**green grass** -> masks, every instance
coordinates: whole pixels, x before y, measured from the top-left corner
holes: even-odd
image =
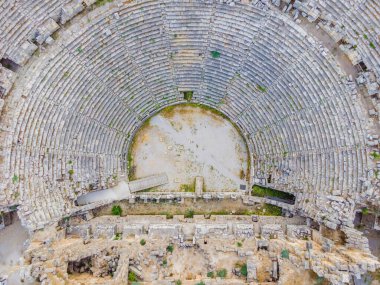
[[[180,191],[185,192],[195,192],[195,182],[192,184],[184,184],[180,185]]]
[[[380,153],[374,151],[370,153],[370,157],[371,155],[375,160],[380,159]]]
[[[97,7],[99,7],[105,5],[107,3],[109,3],[113,1],[114,0],[98,0],[93,4]]]
[[[146,243],[147,242],[143,239],[140,240],[140,245],[144,246]]]
[[[227,276],[227,270],[223,268],[224,269],[221,269],[217,270],[216,275],[217,277],[224,278]]]
[[[122,234],[120,233],[116,233],[115,238],[114,236],[114,240],[121,240],[122,238]]]
[[[252,214],[254,214],[264,216],[281,216],[282,214],[282,208],[274,205],[268,204],[264,204],[264,206],[260,208],[262,209],[257,209],[257,210],[252,212]]]
[[[15,173],[12,178],[12,181],[14,184],[18,182],[19,180],[19,178]]]
[[[247,264],[245,263],[241,266],[240,271],[240,272],[243,276],[247,277],[248,273],[247,268]]]
[[[220,58],[221,54],[219,51],[212,51],[210,52],[212,57],[212,58],[217,59],[215,58]]]
[[[174,246],[171,244],[167,246],[166,251],[172,253],[174,250]]]
[[[131,271],[128,273],[128,281],[133,282],[139,281],[138,280],[138,279],[135,273]]]
[[[187,91],[183,92],[184,94],[184,99],[188,101],[191,101],[193,96],[193,91]]]
[[[193,211],[195,210],[190,209],[186,210],[186,211],[184,215],[185,218],[193,218],[195,212]]]
[[[115,205],[113,206],[111,211],[112,215],[119,216],[123,215],[122,214],[122,209],[119,205]]]
[[[271,197],[275,197],[288,200],[293,200],[293,195],[292,195],[288,193],[272,189],[264,187],[258,185],[254,185],[252,190],[252,194],[253,196],[262,197],[267,197],[267,196]]]
[[[289,259],[289,251],[287,249],[283,249],[281,252],[281,257],[285,259]]]
[[[368,208],[363,208],[362,211],[363,216],[364,215],[368,215],[369,213],[369,212]]]
[[[257,84],[257,87],[259,91],[264,93],[267,92],[267,88],[264,86]]]

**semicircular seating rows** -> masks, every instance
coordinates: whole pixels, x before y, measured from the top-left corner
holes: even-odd
[[[265,11],[252,6],[238,3],[232,6],[215,1],[197,1],[141,0],[125,3],[116,1],[79,16],[59,31],[55,42],[46,47],[21,70],[10,100],[15,100],[14,109],[6,113],[12,115],[8,137],[11,143],[5,162],[9,175],[6,180],[7,201],[18,201],[23,222],[33,230],[70,213],[76,197],[92,188],[104,188],[128,170],[128,147],[133,135],[144,120],[165,106],[184,102],[182,91],[194,91],[194,101],[220,110],[239,126],[248,140],[254,159],[255,178],[266,183],[270,175],[270,186],[307,197],[337,193],[354,196],[362,191],[361,178],[368,175],[365,122],[360,108],[347,87],[347,78],[331,55],[323,46],[287,17],[275,10]],[[32,27],[44,17],[50,17],[53,10],[64,2],[49,1],[49,5],[40,0],[13,12],[18,21],[8,20],[4,26],[5,43],[1,48],[3,55],[26,38]],[[32,11],[39,11],[34,16],[23,22]],[[16,33],[17,26],[25,28]],[[376,53],[373,58],[380,59]]]

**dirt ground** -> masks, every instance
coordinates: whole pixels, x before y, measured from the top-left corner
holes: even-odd
[[[195,202],[191,199],[185,199],[183,203],[168,202],[158,203],[153,203],[151,202],[147,203],[139,202],[131,205],[128,201],[121,201],[117,203],[122,209],[122,215],[156,215],[160,214],[165,215],[179,215],[184,214],[188,209],[194,210],[194,214],[204,214],[208,213],[223,214],[241,214],[248,213],[255,210],[257,206],[244,205],[240,199],[235,200],[229,199],[207,201],[203,199],[200,199]],[[96,210],[94,215],[99,216],[108,215],[111,213],[112,205],[107,205]]]
[[[203,176],[206,191],[236,191],[241,184],[246,184],[245,177],[247,173],[247,166],[248,152],[244,140],[232,124],[222,117],[200,107],[180,105],[175,107],[170,107],[170,111],[164,110],[152,118],[136,135],[131,153],[133,158],[134,172],[133,178],[137,179],[162,172],[166,172],[169,178],[169,184],[154,189],[153,191],[181,191],[181,185],[193,184],[196,176]]]
[[[5,275],[10,276],[10,284],[20,284],[15,281],[12,281],[12,276],[18,274],[18,270],[19,260],[22,255],[24,248],[24,243],[28,238],[28,233],[26,229],[22,227],[20,221],[15,214],[13,218],[13,223],[0,231],[0,276]]]

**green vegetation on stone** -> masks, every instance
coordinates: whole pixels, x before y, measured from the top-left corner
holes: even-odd
[[[253,196],[262,197],[275,197],[288,200],[292,200],[294,196],[288,193],[276,190],[269,188],[263,187],[258,185],[254,185],[252,190],[252,194]]]
[[[122,236],[122,234],[120,233],[116,233],[115,238],[114,236],[114,240],[121,240]]]
[[[186,211],[184,215],[185,218],[193,218],[194,214],[194,210],[190,209],[186,210]]]
[[[374,151],[370,153],[370,157],[371,155],[376,161],[376,159],[380,159],[380,153]]]
[[[215,50],[216,51],[212,51],[210,52],[213,59],[214,58],[215,59],[220,57],[221,55],[221,53],[220,52]]]
[[[184,94],[184,99],[188,101],[191,101],[193,96],[193,91],[187,91],[183,92]]]
[[[245,276],[246,278],[248,274],[247,268],[247,264],[245,263],[240,267],[240,271],[241,275]]]
[[[180,191],[185,192],[195,192],[195,182],[192,184],[184,184],[180,185]]]
[[[166,251],[172,253],[174,250],[174,246],[171,244],[167,246]]]
[[[119,216],[123,215],[122,214],[122,208],[118,205],[114,205],[112,208],[111,213],[112,211],[112,215]]]
[[[99,7],[105,5],[107,3],[109,3],[113,1],[114,0],[98,0],[93,4],[97,7]]]
[[[19,180],[19,178],[15,173],[12,178],[12,181],[14,184],[18,182]]]
[[[134,282],[132,281],[138,281],[137,277],[135,273],[131,271],[129,271],[128,276],[128,281]]]
[[[221,269],[217,270],[216,275],[217,277],[224,278],[227,276],[227,270],[223,268],[224,269]]]
[[[257,87],[260,92],[267,92],[267,88],[264,86],[257,84]]]
[[[144,246],[146,243],[147,242],[143,239],[140,240],[140,245]]]
[[[257,210],[252,212],[252,214],[260,215],[265,216],[281,216],[282,214],[282,208],[274,205],[268,204],[263,204],[265,205],[261,208]]]
[[[281,257],[287,259],[289,259],[289,251],[287,249],[283,249],[281,252]]]

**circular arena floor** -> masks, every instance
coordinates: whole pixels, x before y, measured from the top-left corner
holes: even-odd
[[[137,133],[131,151],[133,162],[133,170],[130,178],[140,178],[162,172],[166,172],[169,178],[169,184],[152,189],[149,191],[191,191],[196,176],[204,177],[205,191],[236,191],[241,185],[246,183],[248,152],[243,138],[233,124],[208,108],[189,105],[179,105],[174,107],[168,107],[149,120]]]

